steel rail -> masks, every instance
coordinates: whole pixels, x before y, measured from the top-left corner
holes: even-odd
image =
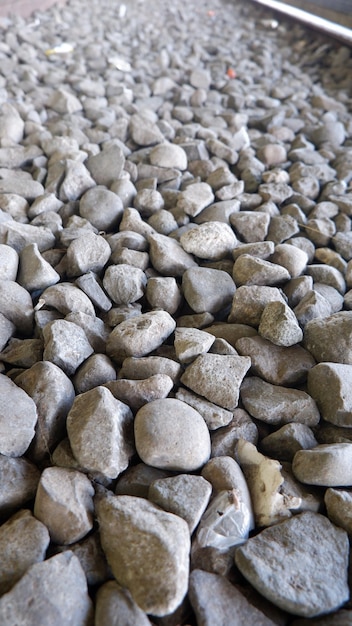
[[[266,8],[270,9],[283,14],[327,35],[334,38],[347,45],[352,47],[352,30],[344,26],[303,10],[281,1],[277,0],[251,0],[254,2],[261,5]]]

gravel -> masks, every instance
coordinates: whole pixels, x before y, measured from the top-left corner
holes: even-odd
[[[0,624],[96,626],[131,624],[138,626],[230,626],[251,624],[352,624],[349,565],[352,528],[352,349],[352,191],[351,50],[243,1],[154,3],[138,0],[118,4],[73,1],[25,19],[16,16],[0,19],[0,476]]]

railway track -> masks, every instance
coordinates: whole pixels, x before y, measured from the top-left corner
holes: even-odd
[[[300,22],[310,27],[336,39],[349,46],[352,46],[352,3],[348,0],[336,0],[333,4],[331,0],[299,0],[291,0],[284,2],[277,0],[251,0],[254,2]]]

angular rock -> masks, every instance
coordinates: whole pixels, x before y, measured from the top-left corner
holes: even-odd
[[[212,433],[212,448],[211,456],[215,458],[221,456],[234,456],[235,452],[235,447],[239,439],[244,439],[256,445],[258,440],[258,428],[247,412],[243,409],[236,408],[233,412],[233,418],[228,425],[217,429],[216,431]]]
[[[18,254],[15,249],[8,245],[0,244],[0,278],[7,280],[16,281],[17,274],[19,262],[19,258]]]
[[[0,350],[2,351],[5,347],[8,342],[15,333],[16,329],[15,325],[0,312]]]
[[[59,199],[64,202],[77,201],[89,189],[95,186],[95,182],[85,165],[77,160],[67,159],[65,165],[64,178],[61,184],[59,192]]]
[[[305,271],[309,259],[307,253],[295,246],[285,243],[277,245],[271,259],[272,262],[285,267],[289,272],[292,279],[298,277]]]
[[[250,359],[246,357],[210,354],[200,355],[192,364],[191,363],[181,377],[182,383],[196,393],[226,409],[233,410],[238,405],[239,392],[240,386],[244,377],[250,366]]]
[[[43,359],[51,362],[58,366],[68,375],[74,374],[81,363],[92,354],[94,350],[88,340],[84,330],[77,325],[67,320],[56,320],[47,324],[43,327],[44,348]]]
[[[172,472],[155,468],[141,462],[136,465],[131,465],[118,479],[116,484],[115,493],[117,495],[128,495],[142,497],[148,500],[148,494],[151,484],[156,480],[162,479],[171,476]]]
[[[88,272],[100,272],[104,267],[109,259],[111,254],[111,250],[109,245],[103,237],[93,233],[87,233],[73,240],[68,247],[66,256],[67,268],[67,275],[71,277],[74,276],[79,276]]]
[[[296,453],[293,460],[292,469],[296,478],[303,483],[327,487],[352,486],[352,447],[350,443],[337,443],[335,444],[321,444],[310,450],[301,450]]]
[[[303,337],[303,333],[299,325],[295,315],[288,305],[281,302],[270,302],[265,307],[262,314],[258,330],[260,335],[274,344],[279,346],[288,347],[292,346],[302,341]]]
[[[265,286],[252,285],[250,286],[242,286],[237,289],[232,300],[232,307],[228,319],[228,323],[243,324],[256,327],[259,326],[261,316],[265,307],[269,302],[278,301],[285,303],[286,302],[281,292],[278,288]]]
[[[129,129],[133,140],[138,146],[149,146],[164,142],[164,137],[157,125],[144,115],[136,113],[130,119]]]
[[[270,221],[270,216],[266,213],[258,211],[240,211],[239,213],[235,212],[230,215],[230,222],[239,238],[247,244],[253,243],[264,242],[267,234]],[[272,241],[271,244],[273,246]]]
[[[78,312],[85,313],[89,315],[95,316],[94,306],[88,297],[76,286],[67,282],[63,282],[59,284],[45,289],[40,298],[41,303],[46,306],[55,309],[64,315],[66,315],[72,312]]]
[[[260,336],[255,336],[251,337],[243,337],[238,340],[235,345],[238,352],[241,356],[250,356],[252,372],[267,382],[277,385],[295,385],[306,381],[308,371],[315,366],[315,361],[308,351],[302,347],[297,345],[286,348],[282,346],[278,346]]]
[[[39,480],[40,476],[40,472],[37,467],[26,459],[21,457],[13,458],[0,454],[0,474],[1,478],[0,485],[0,518],[6,517],[15,512],[20,508],[25,506],[28,502],[34,498]]]
[[[151,483],[148,493],[148,499],[155,504],[169,512],[179,516],[185,520],[189,527],[190,534],[192,534],[199,522],[206,508],[210,498],[212,489],[210,483],[200,476],[187,474],[178,474],[180,475],[158,479]]]
[[[17,283],[9,280],[1,279],[0,282],[0,313],[4,316],[22,333],[27,336],[32,332],[33,320],[34,313],[32,300],[28,291]]]
[[[185,251],[202,259],[219,260],[230,255],[237,244],[237,238],[229,225],[221,222],[213,221],[199,225],[184,232],[180,238],[180,242]]]
[[[338,489],[328,488],[325,493],[324,497],[324,501],[327,511],[327,515],[331,522],[342,528],[350,535],[352,534],[352,492],[350,491]]]
[[[312,397],[303,391],[270,384],[257,377],[247,377],[243,382],[241,386],[241,398],[245,408],[252,416],[266,423],[274,425],[283,425],[292,422],[297,422],[312,427],[317,425],[320,419],[320,415],[315,402]]]
[[[130,407],[115,399],[109,390],[103,387],[99,386],[76,397],[67,418],[67,430],[73,454],[82,467],[89,472],[97,472],[108,478],[115,478],[128,467],[129,461],[134,453],[132,430],[133,416]]]
[[[111,301],[108,297],[103,289],[102,290],[101,284],[96,274],[92,272],[88,272],[83,275],[78,277],[75,282],[78,287],[84,292],[91,301],[97,308],[105,312],[109,311],[111,309],[112,305]]]
[[[322,362],[318,364],[309,371],[308,376],[308,392],[313,397],[316,402],[323,419],[338,426],[347,427],[352,427],[352,405],[350,395],[350,391],[352,383],[352,365],[337,363]]]
[[[309,427],[304,424],[296,423],[292,423],[283,426],[279,429],[268,435],[261,440],[260,446],[262,451],[269,456],[280,461],[292,461],[295,454],[298,450],[314,448],[318,443],[314,436],[313,432]]]
[[[201,414],[207,425],[209,430],[215,430],[222,426],[226,426],[233,418],[233,413],[205,399],[199,395],[193,393],[186,389],[179,387],[175,394],[176,398],[188,404],[198,411]]]
[[[177,399],[171,398],[164,399],[155,400],[143,406],[136,414],[134,423],[135,443],[138,455],[147,464],[162,469],[168,469],[177,471],[194,471],[208,461],[210,454],[210,437],[208,429],[201,415],[189,405]]]
[[[108,187],[116,180],[120,178],[124,167],[125,159],[122,149],[119,146],[115,145],[101,151],[97,154],[89,157],[86,162],[86,166],[96,184]]]
[[[96,498],[96,509],[100,530],[101,542],[109,564],[118,583],[129,590],[134,600],[146,613],[162,616],[173,612],[182,601],[187,591],[188,583],[190,541],[188,526],[184,519],[164,511],[144,499],[131,496],[113,496],[108,494]]]
[[[0,136],[1,140],[10,140],[10,142],[19,143],[23,138],[24,128],[25,124],[18,111],[11,103],[7,101],[3,102],[1,107],[0,122]]]
[[[114,360],[121,362],[127,357],[142,357],[148,354],[160,346],[175,329],[176,324],[172,317],[165,311],[151,311],[126,320],[117,325],[110,334],[107,341],[106,348],[107,354]]]
[[[111,265],[106,269],[103,280],[103,285],[106,291],[113,301],[118,305],[122,304],[127,305],[135,302],[142,298],[147,282],[146,274],[141,269],[123,263],[118,265]]]
[[[129,379],[146,379],[157,374],[163,374],[169,376],[175,384],[179,379],[182,369],[181,365],[172,359],[160,356],[149,356],[140,358],[132,357],[128,357],[123,361],[121,369],[119,371],[119,377]]]
[[[20,254],[20,264],[18,276],[18,283],[22,286],[29,292],[46,289],[46,288],[59,282],[60,276],[54,269],[42,256],[39,251],[37,243],[33,243],[23,248]]]
[[[155,309],[161,309],[173,315],[178,310],[182,302],[182,297],[180,289],[174,277],[154,276],[156,277],[149,277],[147,283],[145,295],[151,307]]]
[[[59,114],[63,114],[67,113],[71,114],[82,110],[82,105],[78,98],[71,92],[63,88],[59,88],[57,91],[53,92],[47,104],[51,108]]]
[[[41,360],[43,355],[43,343],[41,339],[21,339],[11,338],[6,347],[0,354],[1,361],[19,367],[29,368],[37,362]]]
[[[211,187],[206,183],[198,182],[200,183],[195,182],[187,186],[187,187],[182,193],[177,202],[177,207],[182,210],[188,215],[194,217],[200,213],[205,208],[215,201],[214,195]]]
[[[119,195],[108,189],[102,185],[97,185],[84,193],[79,202],[79,214],[90,222],[99,231],[110,231],[114,229],[120,221],[123,213],[123,205]]]
[[[95,620],[95,626],[103,626],[107,624],[111,626],[119,626],[131,624],[135,626],[150,626],[150,621],[144,611],[142,611],[132,597],[129,591],[114,581],[110,580],[101,586],[98,590],[96,597]]]
[[[266,529],[237,549],[235,559],[237,566],[248,581],[263,595],[277,606],[290,613],[307,617],[312,617],[338,609],[349,597],[347,580],[348,542],[346,532],[336,527],[325,517],[316,513],[306,512]]]
[[[81,539],[89,533],[93,526],[93,501],[94,489],[89,479],[82,473],[73,469],[69,469],[58,467],[48,467],[43,472],[39,482],[34,505],[34,515],[45,525],[49,532],[51,540],[55,543],[69,545]]]
[[[0,374],[0,428],[1,432],[0,443],[0,453],[7,456],[14,457],[18,457],[24,454],[27,450],[33,438],[35,433],[34,429],[38,418],[36,406],[32,399],[26,392],[21,389],[9,378],[3,374]]]
[[[150,153],[149,158],[151,164],[156,166],[165,167],[175,168],[181,170],[187,169],[187,155],[183,148],[176,144],[171,144],[166,142],[158,145],[153,148]]]
[[[342,311],[322,319],[316,319],[312,320],[306,324],[304,332],[304,344],[306,348],[314,357],[319,363],[324,361],[347,364],[352,364],[352,311]]]
[[[75,390],[76,388],[77,393],[83,393],[100,385],[103,385],[108,382],[116,380],[116,376],[117,376],[115,368],[111,360],[104,354],[97,354],[95,353],[88,358],[77,371],[73,379]]]
[[[328,317],[332,311],[331,303],[322,295],[314,289],[305,294],[299,303],[294,309],[294,313],[299,323],[303,328],[311,320]]]
[[[214,336],[199,329],[183,327],[177,327],[175,330],[175,334],[174,345],[177,358],[182,363],[188,363],[192,361],[201,354],[208,352],[214,342],[215,338]]]
[[[66,315],[65,320],[76,325],[83,330],[89,343],[96,352],[101,353],[105,353],[105,345],[110,329],[103,321],[100,317],[99,317],[76,311]]]
[[[0,599],[0,621],[5,626],[12,626],[17,623],[25,623],[29,626],[45,626],[49,623],[53,626],[90,626],[92,617],[92,603],[88,594],[86,578],[78,559],[70,550],[42,562],[32,565],[14,587]],[[65,603],[61,598],[65,596]]]
[[[164,276],[170,276],[175,277],[182,276],[186,270],[197,265],[192,255],[188,254],[182,247],[180,243],[173,239],[162,234],[155,233],[148,236],[148,240],[150,247],[149,253],[152,266],[157,272]]]
[[[202,267],[191,267],[184,272],[182,279],[182,286],[184,297],[192,309],[197,313],[207,312],[212,313],[216,313],[230,305],[236,289],[235,284],[231,277],[228,273],[217,269]]]
[[[286,282],[291,278],[289,273],[285,267],[245,254],[244,254],[236,259],[233,269],[233,278],[237,286],[249,286],[253,285],[262,286],[271,286]]]
[[[134,413],[144,405],[155,400],[165,398],[169,395],[174,385],[173,381],[168,375],[162,374],[156,374],[144,380],[136,380],[120,379],[105,383],[104,386],[108,388],[115,398],[128,405]]]

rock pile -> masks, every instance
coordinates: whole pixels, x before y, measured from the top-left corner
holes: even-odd
[[[57,626],[149,625],[174,626],[352,624],[349,542],[352,532],[352,134],[350,80],[352,54],[346,47],[310,35],[296,25],[276,23],[250,3],[148,2],[133,0],[126,4],[73,0],[68,5],[35,15],[33,20],[7,19],[0,22],[0,544],[0,625]]]

